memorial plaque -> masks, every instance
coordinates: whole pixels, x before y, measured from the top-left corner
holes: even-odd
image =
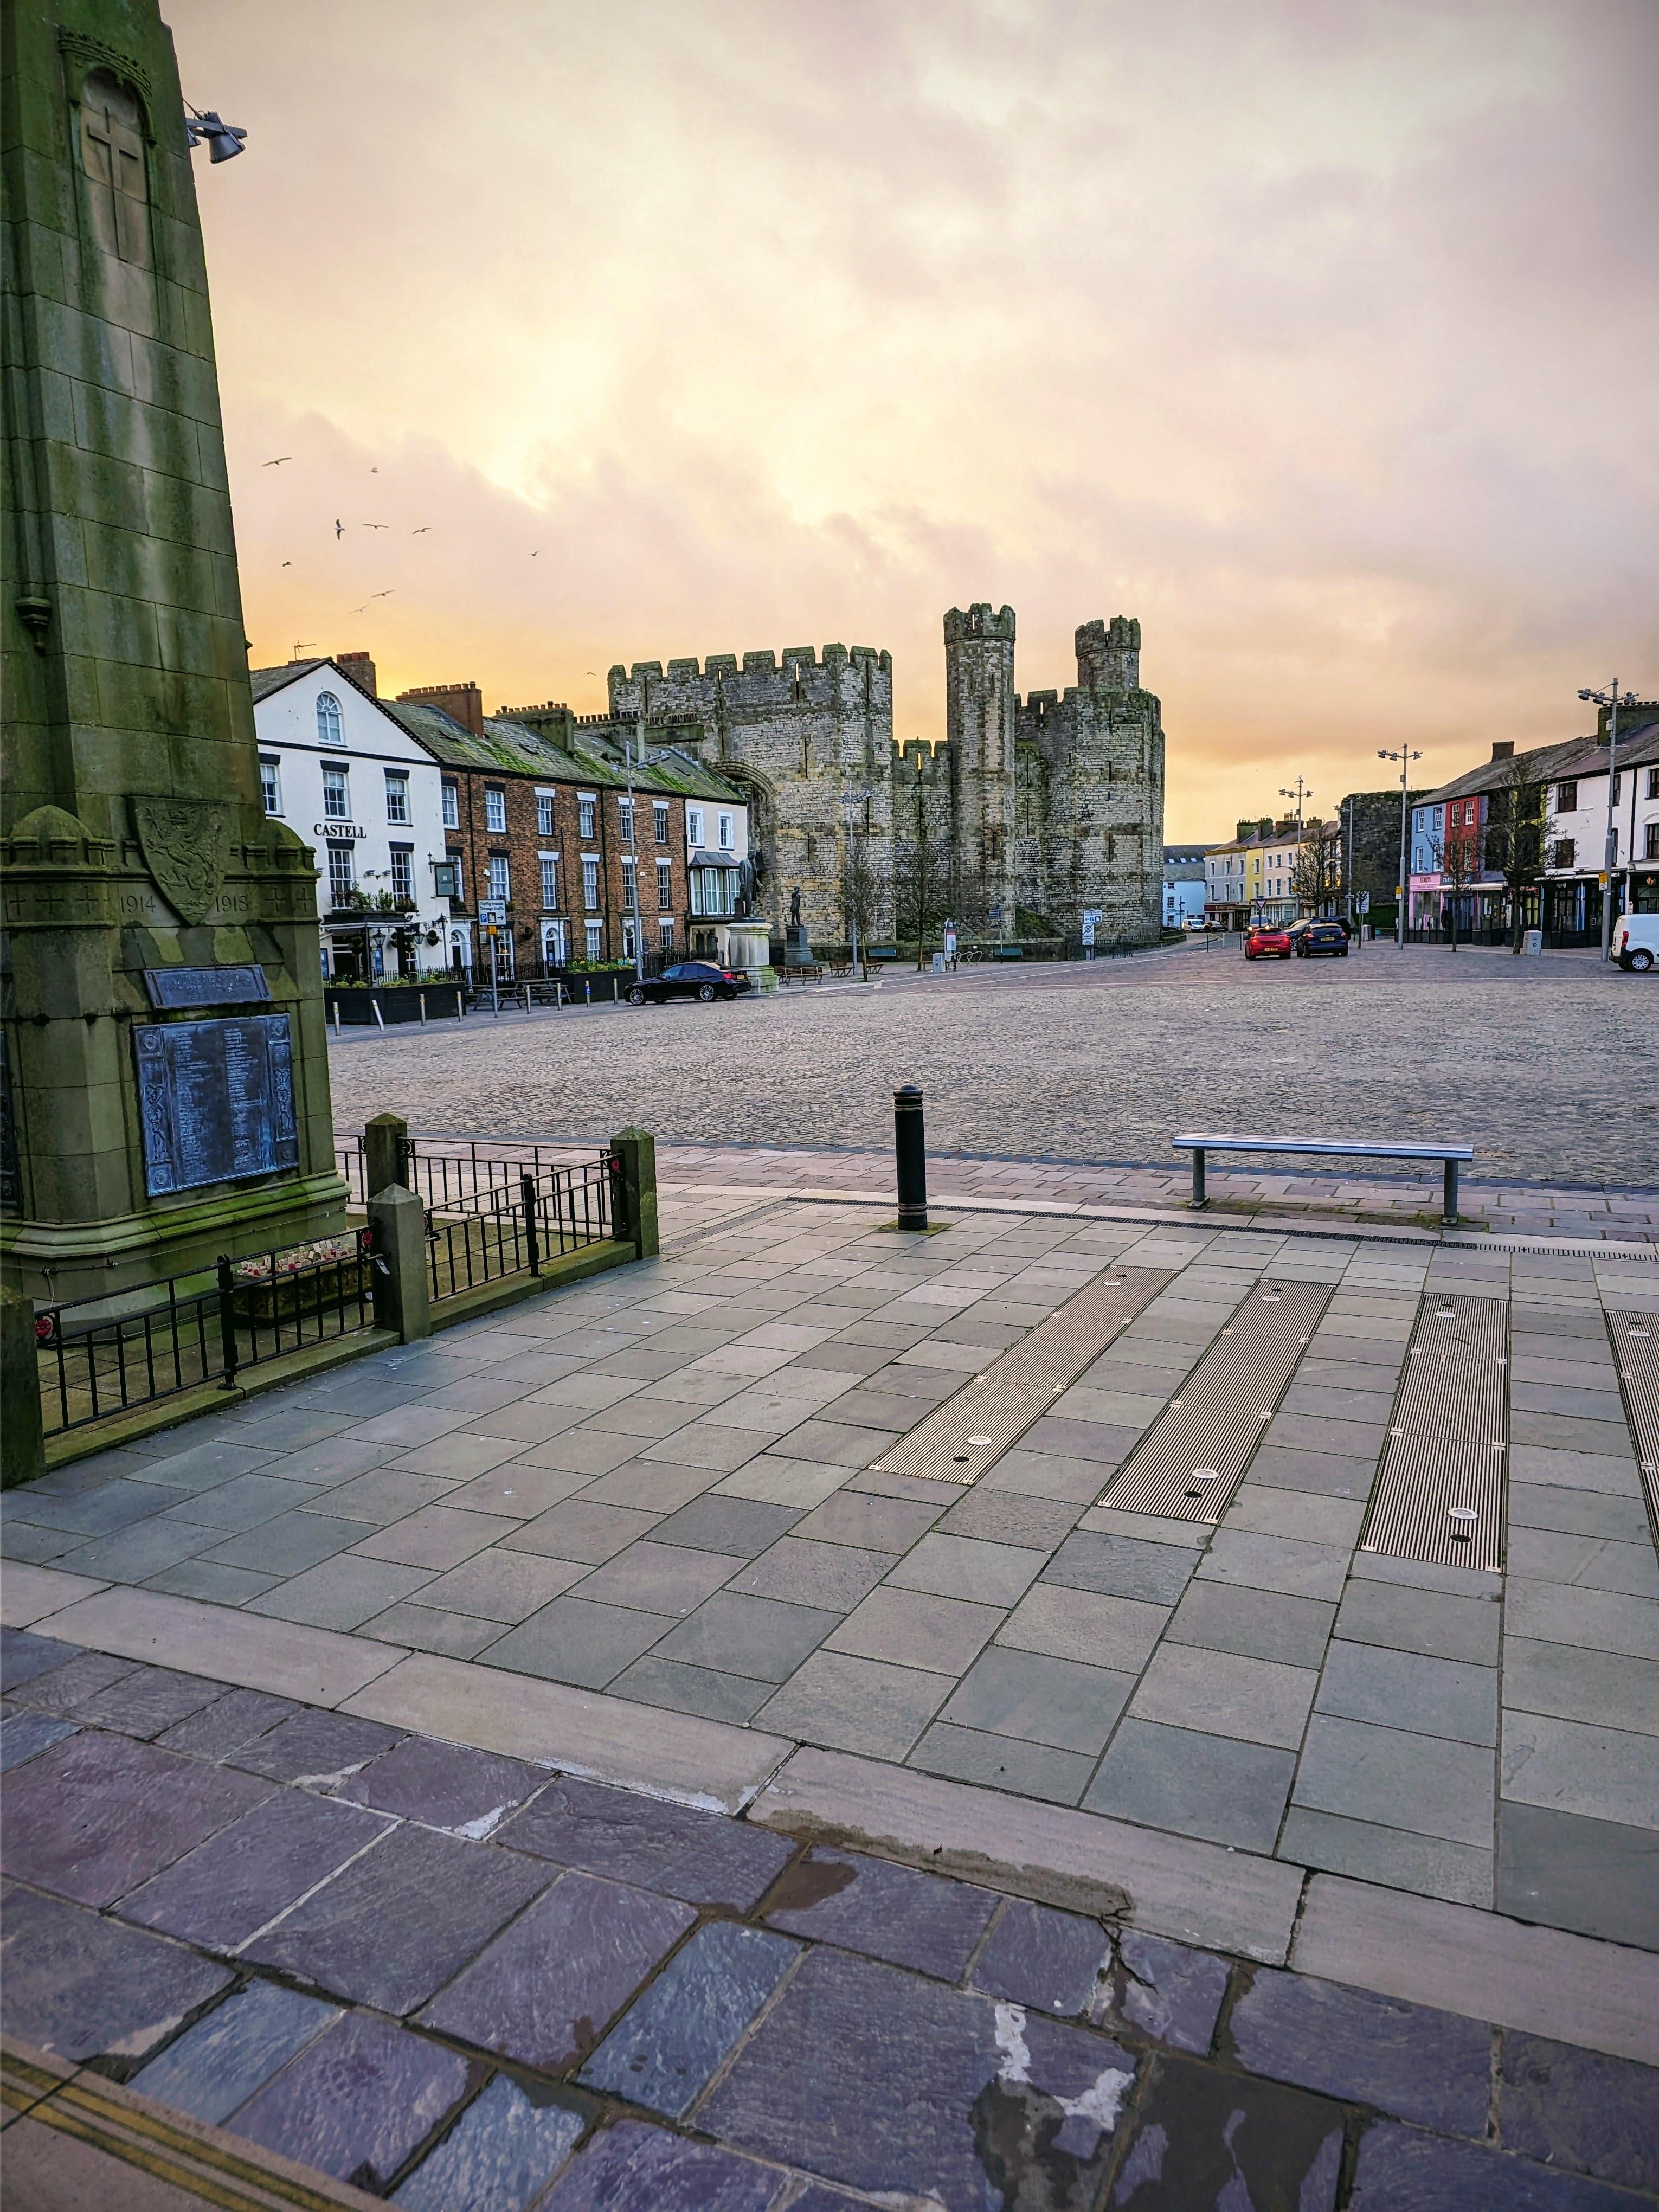
[[[256,963],[239,966],[208,967],[174,967],[144,970],[145,985],[153,1007],[165,1009],[269,1002],[270,994],[262,966]]]
[[[292,1069],[293,1043],[289,1017],[282,1015],[135,1025],[134,1031],[147,1190],[152,1195],[218,1182],[260,1176],[299,1164]]]

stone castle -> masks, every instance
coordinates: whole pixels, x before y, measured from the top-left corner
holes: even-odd
[[[814,943],[845,944],[853,902],[866,939],[934,938],[948,917],[969,938],[1077,945],[1091,911],[1100,944],[1156,942],[1160,926],[1164,758],[1159,700],[1139,687],[1139,623],[1120,617],[1076,630],[1077,686],[1019,696],[1014,686],[1014,611],[979,603],[944,617],[948,734],[941,744],[893,742],[891,654],[867,647],[791,648],[613,666],[609,672],[610,722],[644,726],[647,740],[691,749],[750,795],[751,846],[762,860],[755,899],[780,934],[792,891],[799,888],[803,918]]]

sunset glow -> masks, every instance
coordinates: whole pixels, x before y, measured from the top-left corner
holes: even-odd
[[[497,5],[176,0],[170,10],[187,96],[248,130],[246,159],[198,170],[252,659],[367,647],[386,688],[476,677],[489,707],[555,698],[596,709],[612,661],[838,640],[893,651],[896,737],[942,734],[942,613],[978,599],[1016,607],[1022,689],[1073,681],[1072,629],[1092,616],[1138,615],[1169,738],[1169,835],[1218,838],[1303,773],[1319,807],[1388,776],[1375,751],[1407,736],[1435,782],[1483,757],[1494,733],[1539,744],[1584,728],[1579,684],[1659,681],[1653,84],[1659,80],[1659,16],[1646,0],[1317,5],[1317,0],[696,1]]]

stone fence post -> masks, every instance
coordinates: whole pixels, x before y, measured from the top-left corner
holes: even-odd
[[[0,1285],[0,1488],[8,1489],[35,1479],[46,1471],[33,1306],[30,1297],[9,1285]]]
[[[375,1233],[375,1260],[373,1265],[373,1297],[376,1328],[392,1329],[404,1343],[430,1336],[432,1330],[424,1204],[416,1194],[394,1184],[382,1188],[369,1201],[368,1212]]]
[[[364,1136],[365,1197],[369,1199],[391,1186],[404,1186],[407,1169],[408,1127],[404,1120],[388,1111],[372,1117],[365,1125]]]
[[[630,1126],[612,1137],[611,1149],[621,1161],[614,1233],[618,1241],[634,1243],[639,1259],[657,1255],[659,1249],[657,1190],[654,1138],[645,1130]]]

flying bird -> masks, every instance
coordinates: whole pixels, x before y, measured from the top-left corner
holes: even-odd
[[[427,534],[432,527],[431,526],[422,526],[413,531],[410,534]]]
[[[365,523],[362,526],[370,529],[383,530],[388,529],[389,526],[374,523]]]
[[[372,599],[394,595],[396,587],[392,587],[387,590],[380,592],[371,595]]]
[[[337,540],[343,536],[343,523],[337,518],[334,526]]]
[[[284,561],[281,565],[285,568],[293,564],[290,561]]]
[[[266,461],[261,465],[266,466],[275,466],[282,465],[295,457],[290,455],[279,457]]]

